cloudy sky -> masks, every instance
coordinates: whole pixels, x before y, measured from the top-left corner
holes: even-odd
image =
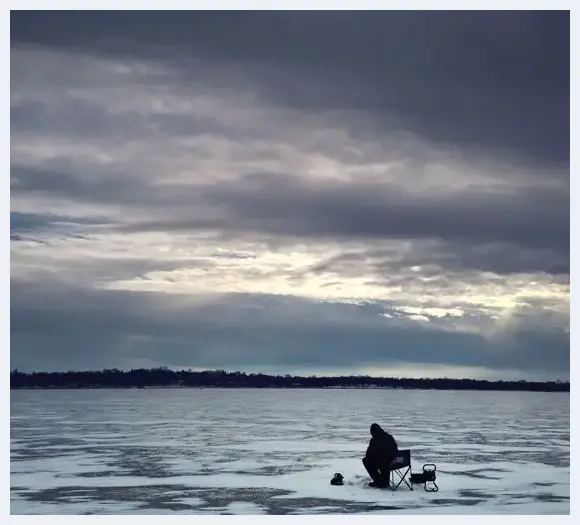
[[[60,13],[11,13],[11,366],[24,370],[47,370],[155,366],[313,374],[369,374],[520,379],[569,379],[570,202],[569,197],[569,14],[565,12],[382,12],[376,13],[92,12]]]

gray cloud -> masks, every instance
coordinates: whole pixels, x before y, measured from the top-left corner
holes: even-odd
[[[449,242],[428,240],[421,242],[415,242],[405,254],[398,259],[392,250],[368,250],[357,252],[346,252],[330,257],[312,267],[311,271],[315,274],[329,272],[333,273],[352,274],[362,265],[366,268],[373,268],[378,275],[385,275],[395,270],[399,272],[407,268],[422,266],[422,275],[429,277],[437,277],[440,268],[455,272],[469,269],[494,272],[499,274],[544,272],[560,276],[564,279],[569,279],[570,267],[569,257],[557,251],[547,249],[543,250],[526,249],[503,242],[484,244],[475,244],[468,242]]]
[[[53,285],[12,281],[11,327],[12,343],[20,349],[12,361],[20,368],[65,366],[83,367],[90,366],[109,367],[138,358],[185,367],[241,367],[250,370],[253,366],[278,365],[296,368],[307,366],[317,369],[332,367],[347,369],[354,366],[388,366],[398,363],[459,365],[497,369],[518,367],[530,371],[544,370],[554,374],[565,372],[569,365],[569,336],[557,330],[540,332],[529,317],[506,330],[493,344],[476,334],[458,334],[436,328],[419,328],[407,321],[402,322],[378,316],[386,309],[371,305],[364,306],[333,304],[322,305],[302,299],[240,294],[221,296],[203,305],[181,298],[134,292],[91,290],[58,283]],[[318,314],[315,320],[311,314],[314,310]]]
[[[308,271],[315,275],[333,273],[337,275],[355,276],[361,274],[361,267],[366,272],[372,271],[379,281],[383,275],[392,283],[394,274],[401,278],[403,284],[415,280],[418,275],[409,268],[420,267],[422,276],[437,282],[445,281],[450,278],[440,274],[443,267],[447,272],[486,271],[498,274],[531,273],[544,272],[559,277],[562,282],[569,282],[569,256],[555,250],[527,249],[503,242],[483,244],[475,244],[471,242],[426,240],[416,242],[406,251],[370,249],[352,252],[345,252],[329,257],[313,266]],[[473,280],[475,275],[471,274],[468,279]]]
[[[569,245],[569,207],[562,192],[530,189],[513,195],[478,192],[418,196],[400,186],[393,184],[329,184],[324,186],[289,176],[250,175],[229,184],[208,187],[203,193],[206,199],[227,206],[234,214],[233,224],[242,224],[245,220],[249,225],[269,231],[294,235],[349,236],[395,238],[442,238],[446,240],[469,240],[485,242],[504,241],[530,246],[564,249]]]
[[[102,224],[101,220],[94,218],[75,217],[63,216],[52,214],[45,215],[41,214],[28,213],[10,212],[10,228],[11,232],[15,232],[26,233],[46,229],[56,224],[70,224],[79,226],[84,225],[89,225]]]
[[[35,100],[25,99],[19,100],[11,105],[11,131],[15,133],[32,130],[38,133],[42,133],[75,136],[81,131],[85,134],[89,133],[94,136],[104,136],[122,138],[129,133],[135,135],[151,127],[151,122],[142,115],[136,112],[128,113],[121,115],[109,113],[101,106],[69,95],[61,104],[47,105]]]
[[[68,49],[86,50],[104,55],[141,56],[177,65],[186,76],[190,74],[201,80],[189,57],[200,57],[213,65],[213,76],[225,85],[233,79],[224,74],[224,64],[263,88],[265,96],[299,109],[353,109],[374,115],[378,130],[386,120],[434,141],[498,154],[500,150],[534,162],[569,164],[569,12],[453,12],[425,12],[329,13],[143,13],[46,13],[22,12],[11,14],[11,44],[33,43]]]
[[[511,195],[480,192],[460,192],[448,195],[417,195],[393,184],[378,185],[350,183],[346,184],[330,183],[322,185],[291,176],[251,175],[232,182],[205,187],[183,188],[183,197],[195,203],[197,199],[214,204],[226,212],[214,221],[198,217],[188,217],[187,211],[176,211],[174,219],[142,222],[130,225],[128,231],[157,230],[185,230],[205,228],[319,239],[439,239],[442,249],[415,253],[415,264],[438,263],[451,268],[465,267],[509,273],[531,271],[545,271],[551,273],[565,273],[569,271],[569,206],[565,193],[531,188]]]
[[[296,238],[352,240],[411,239],[436,241],[417,246],[413,256],[405,260],[405,265],[439,264],[451,270],[469,268],[508,273],[541,271],[556,274],[569,273],[569,201],[566,191],[531,187],[513,190],[513,194],[491,192],[484,190],[437,194],[417,194],[392,183],[380,184],[316,182],[289,175],[253,174],[228,182],[210,184],[149,186],[135,178],[110,174],[104,177],[87,170],[89,176],[63,171],[40,170],[15,166],[12,171],[14,195],[44,193],[81,201],[132,206],[156,211],[156,219],[135,221],[129,218],[115,227],[124,232],[217,230],[226,233],[280,235]]]
[[[153,192],[126,174],[105,172],[101,169],[97,169],[88,162],[80,173],[69,167],[62,169],[40,169],[17,166],[13,166],[11,170],[11,190],[15,195],[24,194],[43,194],[63,197],[72,200],[105,203],[111,202],[124,203],[130,202],[142,204],[147,197],[151,198]]]

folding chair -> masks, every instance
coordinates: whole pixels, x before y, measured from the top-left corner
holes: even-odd
[[[414,488],[410,482],[411,468],[411,451],[407,449],[405,450],[399,450],[397,455],[390,465],[389,488],[394,491],[397,490],[401,483],[405,483],[411,491]],[[395,473],[399,477],[398,481],[395,480]]]

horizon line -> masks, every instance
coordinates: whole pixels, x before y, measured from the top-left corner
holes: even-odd
[[[328,379],[365,378],[381,380],[429,381],[470,381],[484,383],[515,383],[538,384],[570,384],[570,380],[563,380],[559,379],[549,380],[507,379],[478,379],[466,377],[424,377],[418,378],[398,376],[374,376],[367,374],[333,375],[298,375],[287,373],[278,373],[250,372],[238,370],[233,371],[217,368],[213,369],[195,370],[190,368],[186,369],[182,368],[177,370],[172,369],[164,365],[155,367],[145,368],[144,367],[127,369],[119,368],[105,368],[99,369],[38,371],[24,372],[15,367],[10,372],[11,375],[15,373],[26,375],[40,374],[95,373],[102,373],[106,371],[112,371],[116,373],[130,373],[131,371],[142,370],[150,371],[159,370],[170,372],[174,374],[179,373],[197,374],[208,373],[220,373],[228,375],[264,376],[275,378],[283,378],[288,376],[295,379],[309,379],[313,378],[322,379]]]

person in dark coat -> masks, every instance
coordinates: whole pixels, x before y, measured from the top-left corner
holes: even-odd
[[[392,435],[382,429],[377,423],[373,423],[370,428],[371,438],[365,456],[362,461],[368,473],[373,481],[368,485],[376,487],[386,487],[389,485],[390,471],[390,464],[395,458],[398,452],[398,446]]]

